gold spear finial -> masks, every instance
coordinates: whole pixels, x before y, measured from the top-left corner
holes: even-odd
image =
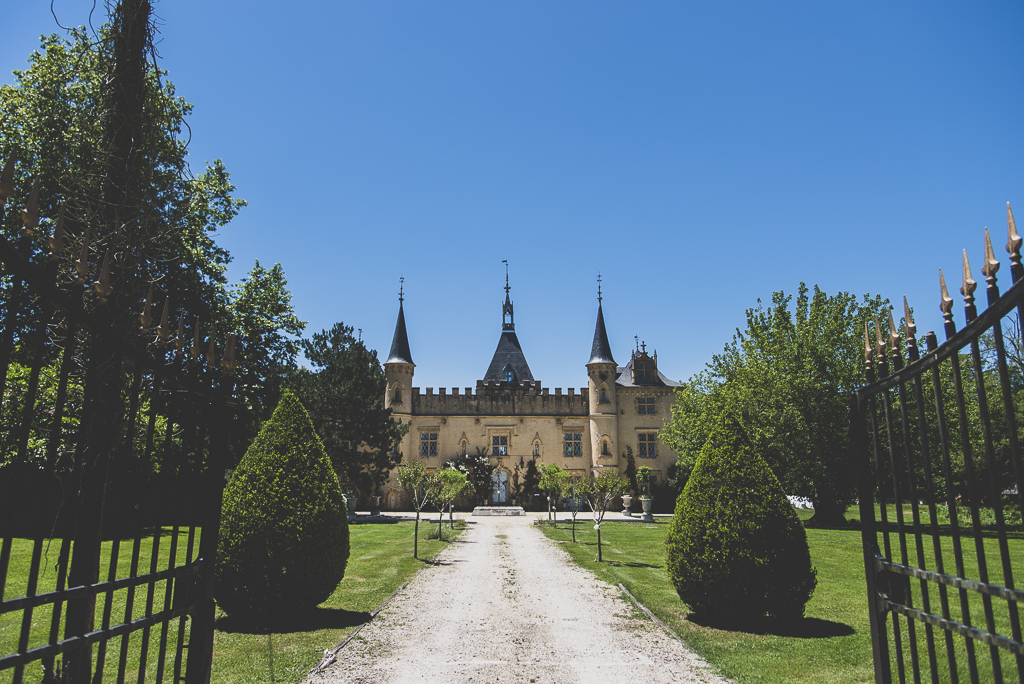
[[[940,304],[940,309],[943,313],[943,317],[948,320],[953,315],[951,314],[954,301],[949,294],[941,267],[939,270],[941,295]]]
[[[176,354],[180,355],[181,354],[185,344],[184,337],[184,312],[179,313],[179,321],[176,335],[174,339],[174,345]]]
[[[170,332],[168,322],[170,297],[166,296],[160,323],[156,329],[158,345],[165,346]]]
[[[889,340],[890,350],[893,352],[897,352],[899,348],[899,343],[900,337],[897,331],[892,314],[892,309],[890,306],[887,311],[889,334]]]
[[[883,339],[877,315],[874,316],[875,333],[875,353],[881,360],[882,354],[885,348],[885,343]]]
[[[908,341],[912,340],[916,341],[916,325],[912,317],[910,308],[905,294],[903,298],[905,311],[905,319],[906,337]]]
[[[150,283],[146,297],[143,310],[139,318],[141,325],[139,330],[143,333],[147,333],[152,323],[151,305],[153,294],[153,287]]]
[[[65,249],[64,238],[64,234],[63,225],[65,213],[65,206],[63,203],[59,210],[58,216],[53,234],[48,240],[51,251],[48,258],[52,261],[58,260],[60,253]]]
[[[198,314],[195,318],[194,337],[190,349],[189,355],[192,362],[196,362],[198,360],[200,353],[200,334],[199,317]]]
[[[13,152],[7,160],[0,175],[0,208],[4,207],[8,199],[12,198],[14,194],[13,174],[15,158]]]
[[[21,210],[21,217],[23,225],[22,233],[27,236],[33,235],[34,231],[37,227],[39,222],[38,209],[38,178],[33,183],[27,206]]]
[[[77,275],[74,282],[77,284],[82,285],[86,283],[89,269],[88,262],[88,253],[89,233],[87,228],[83,234],[83,241],[79,259],[74,262],[74,265]]]
[[[969,306],[973,304],[975,298],[973,294],[978,284],[973,280],[967,255],[966,250],[963,250],[963,285],[960,290],[961,293],[964,297],[965,303]]]
[[[1007,202],[1008,238],[1006,249],[1013,261],[1015,256],[1018,262],[1020,259],[1020,250],[1024,240],[1017,232],[1013,215],[1010,203]]]
[[[870,369],[872,366],[872,347],[869,334],[869,323],[864,320],[864,331],[865,347],[864,352],[866,369]]]
[[[94,287],[99,296],[100,302],[105,303],[107,299],[112,293],[113,289],[110,283],[110,265],[111,251],[108,249],[105,254],[102,264],[98,280],[93,283]]]
[[[1000,263],[995,257],[989,232],[986,226],[984,230],[985,236],[985,262],[981,272],[985,275],[990,287],[995,285],[996,275],[1000,267]]]
[[[236,366],[235,361],[235,342],[236,336],[234,332],[228,333],[224,353],[220,364],[226,374],[231,375],[234,371]]]

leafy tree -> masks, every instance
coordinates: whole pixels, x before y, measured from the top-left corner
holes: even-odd
[[[472,487],[472,493],[475,502],[484,502],[484,506],[489,501],[493,488],[493,474],[496,467],[491,464],[487,455],[481,448],[477,446],[477,453],[473,455],[465,454],[452,459],[446,463],[446,467],[450,467],[460,471],[466,475]]]
[[[329,330],[324,330],[301,342],[304,353],[314,370],[297,369],[287,382],[310,409],[313,422],[335,467],[343,477],[363,490],[378,491],[390,472],[401,460],[401,454],[394,448],[408,430],[408,426],[392,418],[390,409],[384,406],[386,379],[376,354],[353,336],[353,327],[338,322]]]
[[[112,295],[105,308],[111,323],[132,339],[138,334],[138,315],[149,288],[153,285],[155,318],[169,299],[172,329],[180,312],[190,339],[197,319],[203,335],[214,333],[221,345],[227,332],[238,333],[241,424],[233,436],[246,445],[277,403],[280,368],[294,365],[295,345],[288,339],[301,331],[302,323],[293,316],[280,266],[267,270],[258,265],[236,289],[229,289],[225,273],[232,256],[214,241],[219,229],[229,223],[246,203],[234,196],[235,188],[224,164],[216,159],[194,174],[188,160],[187,121],[193,106],[177,95],[173,83],[153,62],[153,29],[147,0],[124,0],[111,6],[110,21],[93,36],[83,28],[71,28],[65,36],[44,36],[25,69],[16,71],[14,85],[0,85],[0,159],[14,158],[15,198],[1,225],[6,235],[18,233],[21,211],[35,184],[42,226],[28,239],[45,252],[59,211],[63,207],[64,248],[57,262],[59,283],[69,283],[74,275],[73,264],[87,243],[88,281],[95,279],[109,249]],[[112,407],[122,403],[127,392],[124,369],[117,363],[93,361],[103,369],[104,383],[112,388],[102,400]],[[9,280],[0,279],[0,297],[9,302]],[[113,410],[114,422],[124,421],[124,411]],[[104,432],[122,435],[123,429],[108,427]],[[85,294],[87,300],[97,297],[90,287]]]
[[[472,488],[465,474],[456,469],[449,467],[445,467],[438,470],[436,474],[438,481],[437,491],[433,501],[439,512],[438,539],[442,539],[441,528],[443,520],[443,513],[446,508],[450,509],[452,502]],[[454,527],[453,520],[450,516],[451,527]]]
[[[671,420],[662,433],[663,440],[679,454],[683,469],[692,468],[719,416],[726,412],[738,422],[753,445],[788,491],[814,500],[816,523],[842,522],[846,508],[853,500],[855,479],[850,469],[849,398],[862,380],[863,322],[884,311],[888,302],[865,295],[861,301],[844,291],[830,297],[818,288],[809,296],[807,285],[800,283],[794,308],[791,295],[775,291],[770,307],[758,306],[747,311],[746,331],[738,331],[722,353],[713,357],[706,370],[677,390]]]
[[[523,506],[531,510],[531,506],[540,481],[540,475],[535,456],[528,461],[521,457],[519,463],[515,466],[512,477],[512,489],[513,497],[521,502]]]
[[[547,501],[548,520],[552,520],[552,508],[557,502],[567,484],[570,475],[557,464],[541,464],[539,467],[540,474],[539,487],[545,494]]]
[[[677,507],[666,541],[669,574],[681,598],[696,613],[720,618],[751,617],[766,615],[788,618],[801,617],[816,584],[804,528],[777,479],[747,440],[739,425],[723,416],[706,443]]]
[[[306,325],[294,313],[283,269],[279,263],[267,269],[257,260],[246,278],[238,285],[230,290],[228,310],[229,329],[238,331],[236,380],[237,396],[246,409],[245,416],[249,423],[243,433],[251,434],[262,420],[267,419],[270,409],[277,404],[283,378],[296,367],[295,361],[300,345],[299,336]]]
[[[346,509],[340,486],[305,410],[291,393],[285,392],[274,412],[243,457],[224,493],[216,573],[217,600],[227,612],[274,614],[318,605],[329,597],[343,577],[349,553],[349,538]]]
[[[637,471],[637,480],[642,489],[641,499],[647,498],[651,498],[651,480],[653,476],[653,469],[648,466],[641,466]]]
[[[579,512],[582,501],[587,498],[593,486],[592,479],[588,477],[570,476],[564,489],[564,493],[570,502],[570,509],[572,520],[572,542],[576,543],[575,530],[576,519]]]
[[[421,511],[424,505],[435,498],[441,486],[439,478],[434,474],[428,474],[421,460],[411,460],[401,463],[398,467],[398,478],[400,485],[410,498],[416,511],[416,515],[414,531],[414,558],[418,558],[418,527]]]
[[[606,513],[613,499],[621,494],[628,485],[628,481],[612,468],[603,468],[598,476],[592,478],[591,484],[586,494],[587,499],[594,516],[598,550],[597,562],[602,562],[601,526]]]
[[[639,486],[637,480],[637,472],[636,461],[631,446],[626,446],[626,467],[623,473],[629,484],[629,491],[639,494]]]
[[[150,283],[156,283],[177,308],[208,322],[222,318],[227,302],[225,271],[231,256],[212,239],[218,228],[228,224],[245,202],[232,196],[235,188],[223,163],[216,159],[197,175],[192,175],[187,159],[187,140],[181,136],[193,106],[177,95],[170,79],[147,58],[153,46],[148,4],[132,17],[125,16],[135,3],[115,8],[111,23],[101,27],[95,40],[82,28],[71,29],[65,39],[53,34],[42,38],[41,48],[30,56],[28,69],[15,71],[15,85],[0,85],[0,128],[5,134],[0,146],[4,158],[13,155],[21,162],[15,168],[16,197],[27,202],[31,185],[37,183],[40,216],[55,218],[61,205],[66,207],[64,226],[67,245],[60,260],[63,281],[70,279],[72,260],[78,258],[86,228],[89,232],[89,261],[95,270],[107,249],[112,250],[111,279],[115,320],[127,332],[137,327],[138,309]],[[8,235],[17,232],[20,211],[7,211],[4,228]],[[45,250],[45,235],[40,230],[33,238]]]

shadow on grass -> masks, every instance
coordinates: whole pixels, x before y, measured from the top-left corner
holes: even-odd
[[[657,569],[665,567],[663,565],[635,562],[626,562],[610,560],[603,561],[609,565],[620,567],[626,567],[649,568]]]
[[[809,639],[848,636],[855,633],[854,628],[843,623],[818,618],[808,617],[796,619],[790,619],[763,617],[740,619],[727,619],[690,613],[687,618],[689,622],[702,626],[721,630],[762,635],[769,635]]]
[[[216,620],[215,629],[227,633],[260,634],[307,632],[325,629],[340,629],[359,625],[371,620],[370,612],[359,612],[333,608],[321,608],[317,607],[288,613],[272,614],[224,615]]]

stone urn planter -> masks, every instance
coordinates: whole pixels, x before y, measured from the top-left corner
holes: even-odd
[[[641,496],[640,500],[643,510],[642,520],[649,522],[653,522],[653,516],[651,513],[653,503],[653,499],[649,497],[645,497]]]
[[[625,493],[622,497],[623,509],[622,514],[625,516],[630,517],[632,516],[632,512],[630,508],[633,496]]]
[[[354,496],[349,494],[343,494],[349,521],[352,521],[356,519],[355,507],[358,499]]]
[[[380,506],[381,496],[372,496],[371,499],[371,515],[378,516],[380,515]]]

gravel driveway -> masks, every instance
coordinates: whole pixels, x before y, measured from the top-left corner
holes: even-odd
[[[637,611],[617,590],[572,563],[567,554],[535,528],[530,517],[474,517],[463,536],[437,556],[438,565],[422,572],[337,655],[337,660],[324,671],[310,677],[307,682],[534,682],[543,683],[643,681],[650,682],[724,682],[699,658]]]

